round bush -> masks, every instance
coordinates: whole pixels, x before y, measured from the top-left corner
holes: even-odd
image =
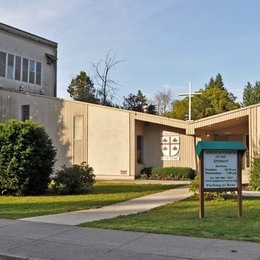
[[[50,187],[53,192],[57,194],[80,194],[88,192],[92,187],[95,181],[95,176],[93,172],[93,168],[88,166],[84,161],[81,165],[74,165],[71,167],[63,166],[61,170],[56,172],[56,176],[53,179],[50,184]]]
[[[13,119],[5,123],[0,123],[0,188],[2,192],[15,195],[35,195],[43,193],[48,188],[49,177],[52,172],[55,161],[56,151],[52,144],[51,140],[43,128],[34,122],[30,121],[21,122]]]

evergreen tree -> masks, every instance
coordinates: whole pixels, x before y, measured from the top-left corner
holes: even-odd
[[[223,81],[222,77],[220,73],[218,73],[216,77],[214,87],[218,88],[222,90],[225,90]]]
[[[94,87],[94,85],[89,76],[87,76],[86,72],[82,71],[76,76],[77,77],[72,79],[70,84],[68,87],[67,91],[74,100],[92,103],[98,103],[99,101],[96,97],[96,90]]]
[[[247,84],[244,88],[243,95],[243,106],[248,106],[252,104],[253,104],[253,88],[250,82],[247,82]]]
[[[254,100],[255,104],[259,103],[260,101],[260,81],[256,81],[255,86],[253,92]]]
[[[127,96],[129,97],[124,97],[124,100],[122,108],[124,109],[131,110],[139,112],[144,112],[150,114],[156,114],[156,109],[154,105],[148,103],[146,96],[139,90],[138,91],[136,95],[135,95],[131,93]]]
[[[126,97],[124,97],[123,107],[124,109],[136,111],[140,112],[144,112],[144,108],[147,104],[147,100],[145,95],[139,90],[138,91],[136,95],[135,95],[131,93],[129,95],[126,99]]]
[[[256,81],[255,85],[253,87],[252,84],[249,82],[246,83],[248,84],[244,87],[243,96],[243,107],[255,104],[258,104],[260,101],[260,81]]]

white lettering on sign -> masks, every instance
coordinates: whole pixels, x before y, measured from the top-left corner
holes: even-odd
[[[237,151],[230,150],[204,150],[204,189],[211,188],[215,189],[222,188],[237,188]]]

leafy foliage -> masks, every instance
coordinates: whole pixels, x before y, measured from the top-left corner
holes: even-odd
[[[35,123],[30,121],[20,122],[17,120],[11,120],[6,123],[0,125],[0,189],[8,194],[23,195],[34,195],[43,193],[46,189],[49,181],[49,177],[52,172],[55,161],[56,152],[52,144],[52,142],[43,128],[39,126]]]
[[[50,184],[50,187],[53,192],[57,194],[80,194],[88,192],[92,187],[95,181],[95,176],[93,172],[94,172],[92,167],[90,167],[85,163],[80,164],[82,165],[74,165],[71,167],[63,166],[61,170],[57,171],[56,175],[53,179]]]
[[[87,76],[86,72],[82,71],[75,77],[77,78],[72,79],[70,85],[69,85],[67,90],[70,95],[74,100],[92,103],[98,103],[99,100],[96,97],[96,90],[93,83],[89,77],[90,76]]]
[[[156,179],[156,180],[160,179],[167,180],[177,180],[190,179],[194,179],[195,175],[195,171],[191,168],[187,167],[147,167],[149,168],[144,168],[141,172],[141,178],[145,178],[146,177],[152,179]]]
[[[205,89],[200,89],[201,95],[194,95],[192,98],[192,113],[191,118],[194,120],[218,114],[224,112],[232,110],[240,107],[239,103],[235,102],[236,98],[232,93],[228,92],[224,85],[222,78],[220,74],[218,74],[215,79],[211,78],[208,84],[205,84]],[[187,97],[182,100],[177,100],[172,103],[172,112],[167,113],[168,117],[179,119],[184,119],[185,114],[187,114],[188,110],[188,105],[189,99]]]
[[[254,148],[254,157],[253,155],[250,171],[250,178],[249,185],[252,190],[260,191],[260,143],[259,146]]]

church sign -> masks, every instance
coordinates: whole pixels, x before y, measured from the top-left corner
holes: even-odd
[[[196,147],[196,152],[200,160],[200,186],[199,190],[200,198],[200,218],[204,218],[204,192],[212,192],[233,191],[237,191],[238,209],[238,216],[240,217],[242,213],[242,180],[241,171],[242,157],[246,149],[243,143],[239,142],[221,141],[199,141]]]
[[[204,176],[204,190],[207,189],[237,188],[237,180],[238,182],[237,175],[237,150],[204,150],[204,170],[203,168]]]

